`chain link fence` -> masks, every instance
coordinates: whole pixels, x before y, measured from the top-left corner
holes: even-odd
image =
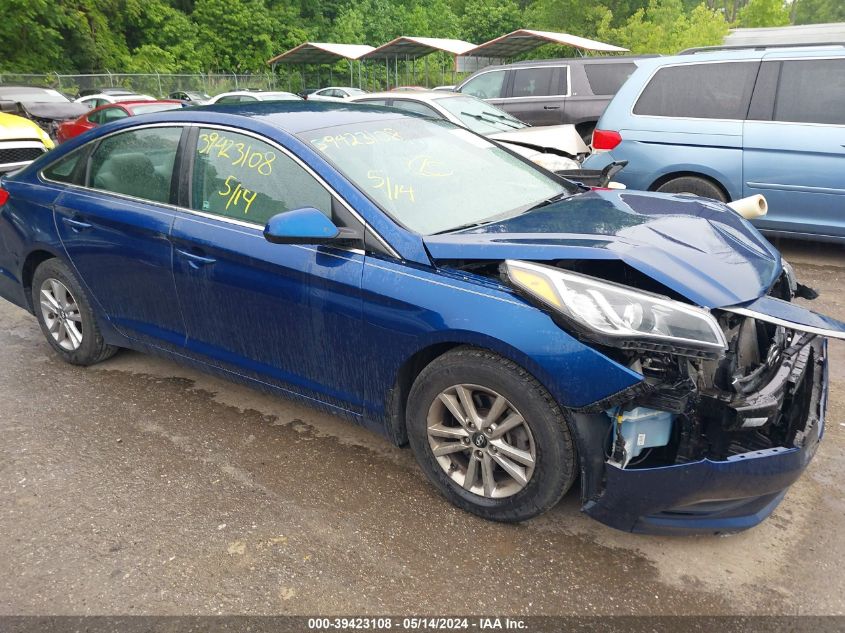
[[[106,88],[123,88],[138,93],[159,97],[167,97],[170,93],[181,90],[197,91],[213,95],[226,91],[247,89],[278,90],[287,89],[288,79],[271,73],[261,74],[237,74],[231,73],[209,74],[162,74],[158,73],[138,74],[114,73],[107,72],[95,74],[0,74],[0,85],[19,85],[38,86],[55,89],[71,97],[77,96],[83,91],[96,91]]]

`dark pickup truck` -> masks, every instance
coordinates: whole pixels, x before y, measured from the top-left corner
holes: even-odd
[[[521,120],[536,126],[566,124],[573,123],[588,145],[595,125],[608,103],[636,67],[634,62],[639,57],[618,56],[526,61],[512,64],[486,67],[467,78],[455,90],[486,100]]]

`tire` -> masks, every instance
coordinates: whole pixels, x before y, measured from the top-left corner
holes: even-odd
[[[685,176],[672,179],[658,187],[656,191],[664,193],[687,194],[713,199],[723,202],[728,202],[727,198],[721,189],[713,182],[704,178],[693,176]]]
[[[53,349],[67,362],[75,365],[88,366],[108,359],[117,352],[118,348],[105,343],[96,320],[87,295],[73,273],[67,265],[58,259],[49,259],[39,265],[34,274],[32,282],[32,294],[33,308],[46,339]]]
[[[505,522],[519,522],[536,516],[553,507],[570,488],[577,472],[577,456],[564,412],[536,379],[518,365],[489,351],[468,347],[461,347],[444,354],[425,367],[414,382],[409,395],[406,420],[410,444],[418,462],[428,478],[443,495],[457,507],[489,520]],[[459,412],[466,413],[458,387],[469,393],[477,424],[460,423],[453,407],[457,401]],[[490,410],[499,397],[507,400],[497,415]],[[517,468],[520,477],[514,477],[502,464]],[[435,450],[449,451],[435,456]],[[526,458],[533,454],[533,466]],[[524,421],[514,426],[517,418]]]

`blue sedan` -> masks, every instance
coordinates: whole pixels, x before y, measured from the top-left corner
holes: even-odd
[[[584,512],[618,529],[661,533],[738,531],[755,525],[771,512],[813,456],[823,432],[827,385],[826,337],[843,337],[845,325],[793,304],[793,296],[811,297],[776,251],[751,225],[721,203],[687,196],[587,189],[561,179],[467,129],[385,108],[309,102],[216,106],[136,117],[88,132],[0,182],[0,296],[35,314],[51,348],[69,363],[90,366],[126,347],[159,355],[318,406],[385,435],[398,445],[409,444],[426,476],[452,503],[482,517],[500,521],[524,521],[553,507],[579,477]]]

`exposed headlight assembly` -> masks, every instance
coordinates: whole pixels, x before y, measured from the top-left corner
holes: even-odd
[[[575,328],[581,336],[606,345],[627,349],[639,349],[663,351],[694,357],[721,357],[727,348],[726,339],[716,320],[708,311],[652,293],[645,292],[552,267],[508,259],[502,267],[510,282],[522,292],[550,308]]]

